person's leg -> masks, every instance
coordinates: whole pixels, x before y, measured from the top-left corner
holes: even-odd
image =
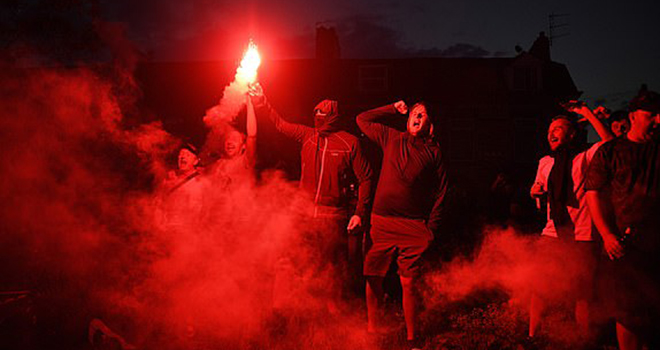
[[[616,328],[617,338],[620,350],[642,350],[642,345],[638,338],[636,334],[627,329],[627,328],[618,322],[617,321]]]
[[[598,265],[598,256],[600,249],[596,243],[590,241],[584,242],[574,242],[572,247],[576,258],[580,263],[577,269],[574,285],[572,288],[572,292],[575,296],[576,301],[575,306],[575,318],[580,336],[587,340],[591,337],[591,303],[594,299],[595,281],[596,270]]]
[[[385,218],[377,215],[372,215],[372,225],[370,233],[373,243],[367,252],[365,257],[363,273],[367,281],[365,290],[367,306],[368,328],[368,332],[378,332],[382,325],[381,314],[381,304],[384,297],[383,282],[393,258],[396,250],[389,237],[388,226],[389,221]]]
[[[400,276],[400,278],[402,289],[402,301],[407,333],[407,340],[416,340],[416,299],[414,287],[414,281],[413,277],[408,277]]]
[[[384,296],[383,285],[384,277],[378,276],[367,276],[366,293],[367,312],[368,322],[368,332],[377,332],[379,327],[382,323],[380,317],[380,305]]]
[[[399,219],[395,224],[397,225],[396,229],[400,232],[398,247],[399,247],[399,254],[397,262],[402,290],[402,299],[404,315],[407,332],[407,339],[413,343],[418,341],[417,318],[417,287],[416,282],[419,281],[422,262],[422,256],[428,248],[433,238],[433,235],[424,222],[420,220]]]
[[[529,329],[528,334],[530,338],[535,336],[541,321],[541,316],[544,308],[544,304],[541,298],[537,294],[532,294],[530,304],[530,312]]]

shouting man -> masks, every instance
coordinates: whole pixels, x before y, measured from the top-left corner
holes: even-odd
[[[602,140],[587,148],[577,142],[578,128],[575,121],[565,115],[555,116],[548,129],[547,138],[550,148],[551,154],[540,159],[535,182],[530,191],[531,197],[538,198],[547,194],[548,211],[546,224],[542,231],[539,243],[542,248],[541,260],[548,271],[539,273],[539,281],[553,280],[557,286],[566,286],[575,302],[575,318],[581,335],[585,337],[589,334],[589,303],[593,289],[597,246],[593,243],[594,235],[592,222],[586,203],[584,181],[588,167],[595,153],[604,142],[611,140],[614,136],[598,117],[587,106],[575,106],[570,108],[590,122]],[[541,288],[537,287],[531,299],[530,312],[529,337],[534,337],[540,322],[546,299],[557,294],[555,290],[545,296]]]
[[[417,347],[415,284],[422,254],[428,247],[439,227],[447,186],[447,177],[440,148],[433,134],[433,126],[426,104],[422,102],[415,104],[408,115],[407,131],[403,132],[382,123],[383,117],[408,114],[408,107],[402,100],[393,104],[364,112],[357,117],[357,123],[366,136],[380,146],[383,151],[382,167],[374,201],[371,234],[373,245],[367,253],[364,265],[364,273],[367,278],[366,294],[368,313],[368,332],[378,332],[381,325],[379,305],[384,295],[383,288],[383,280],[393,259],[397,258],[398,270],[403,292],[403,307],[407,332],[407,339],[413,348]]]

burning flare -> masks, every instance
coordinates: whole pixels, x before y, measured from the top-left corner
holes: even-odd
[[[260,67],[261,59],[257,47],[251,40],[248,47],[245,53],[239,67],[238,66],[236,77],[237,81],[247,84],[255,82],[257,76],[257,72],[259,65]]]
[[[219,104],[209,109],[204,117],[204,122],[209,126],[213,128],[223,127],[224,123],[229,122],[233,122],[236,117],[245,106],[246,98],[246,94],[248,91],[248,85],[255,82],[257,78],[257,70],[261,63],[261,59],[256,46],[251,40],[249,45],[235,74],[234,81],[225,87]]]

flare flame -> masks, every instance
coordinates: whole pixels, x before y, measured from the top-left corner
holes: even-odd
[[[237,68],[237,72],[236,79],[246,84],[250,83],[254,83],[256,80],[258,67],[260,66],[261,62],[261,58],[258,51],[257,46],[252,42],[250,42],[248,48],[245,53],[238,69]]]

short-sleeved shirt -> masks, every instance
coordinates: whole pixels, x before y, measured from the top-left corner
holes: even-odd
[[[657,251],[660,245],[660,142],[637,143],[625,138],[618,138],[603,145],[595,155],[588,172],[585,185],[586,191],[609,191],[615,214],[618,228],[622,232],[629,228],[634,232],[645,232],[632,240],[633,244],[639,249],[647,251]]]
[[[573,159],[572,164],[572,178],[574,187],[574,191],[578,203],[578,207],[574,207],[568,206],[568,212],[574,226],[575,241],[592,241],[594,237],[592,221],[586,202],[586,192],[584,187],[585,179],[589,165],[594,155],[604,142],[599,142],[593,145],[587,150],[577,154]],[[548,188],[548,178],[554,164],[554,157],[546,156],[540,159],[535,182],[541,185],[547,193]],[[556,228],[553,221],[550,217],[549,203],[548,210],[547,222],[542,232],[543,236],[558,237]]]

